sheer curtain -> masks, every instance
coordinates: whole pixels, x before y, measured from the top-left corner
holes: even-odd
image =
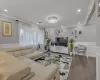
[[[39,28],[34,25],[29,24],[21,22],[19,22],[20,36],[20,40],[19,41],[21,45],[33,45],[37,46],[38,44],[43,45],[44,43],[44,29],[41,29]]]
[[[40,44],[40,49],[43,53],[44,51],[44,29],[42,28],[43,29],[39,28],[37,32],[38,34],[38,44]]]
[[[35,44],[36,46],[37,42],[37,34],[38,33],[34,32],[33,27],[35,27],[30,24],[28,24],[21,22],[19,22],[20,34],[20,40],[19,41],[21,45],[34,45]]]

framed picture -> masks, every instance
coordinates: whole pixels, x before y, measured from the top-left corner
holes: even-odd
[[[55,32],[56,36],[59,36],[61,32],[61,30],[60,29],[56,29]]]
[[[3,21],[2,22],[2,36],[7,37],[11,37],[12,35],[12,23],[11,22]]]

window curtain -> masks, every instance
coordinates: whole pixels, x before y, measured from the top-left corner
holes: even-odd
[[[19,23],[20,37],[20,40],[19,41],[21,45],[33,45],[37,46],[38,44],[43,45],[44,43],[44,29],[41,29],[34,25],[21,22],[17,22]]]
[[[19,41],[21,45],[34,45],[38,44],[37,37],[38,36],[36,32],[34,32],[34,28],[32,27],[35,27],[30,24],[25,23],[21,22],[19,22],[20,36],[20,40]]]
[[[37,31],[38,35],[38,44],[40,45],[40,49],[43,53],[44,51],[44,29],[43,28],[39,28]]]

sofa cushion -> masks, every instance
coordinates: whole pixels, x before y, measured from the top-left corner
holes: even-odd
[[[27,57],[23,56],[19,56],[21,57],[16,57],[20,60],[22,60]]]
[[[31,69],[29,67],[25,69],[20,71],[21,72],[18,72],[14,74],[7,78],[7,80],[21,80],[27,76],[31,73]]]
[[[34,52],[36,53],[32,53],[24,56],[28,57],[27,58],[33,59],[43,54],[38,53]]]
[[[22,50],[22,55],[24,55],[28,54],[27,50]]]
[[[28,49],[24,49],[23,51],[22,49],[22,55],[25,55],[29,53]]]
[[[22,52],[19,50],[20,51],[15,51],[14,54],[15,57],[19,57],[22,56]]]
[[[33,76],[34,78],[35,73],[33,72],[32,72],[27,76],[22,79],[23,80],[30,80]]]
[[[35,56],[35,55],[36,54],[32,53],[24,56],[27,58],[33,59]]]
[[[13,56],[14,56],[14,52],[12,51],[8,51],[8,54],[12,55]]]
[[[31,49],[23,49],[22,51],[22,55],[27,55],[25,54],[33,53],[33,50]]]
[[[0,80],[6,80],[6,79],[14,74],[17,74],[15,73],[19,72],[24,69],[28,68],[28,64],[27,66],[24,62],[23,64],[23,61],[19,60],[16,58],[4,52],[0,52]]]
[[[28,51],[28,53],[33,53],[33,49],[31,48],[27,49]]]
[[[31,69],[31,71],[35,73],[35,76],[29,80],[52,80],[50,78],[54,77],[52,76],[55,75],[56,71],[60,69],[59,68],[57,65],[53,64],[52,64],[48,66],[44,66],[36,62],[34,62],[34,63],[30,65]]]
[[[23,59],[23,57],[21,58],[22,57],[18,58],[22,61],[24,61],[22,62],[28,65],[31,65],[34,61],[30,59],[24,57]]]
[[[42,52],[38,51],[34,51],[34,53],[42,54]]]

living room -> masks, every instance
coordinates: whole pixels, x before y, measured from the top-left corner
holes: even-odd
[[[15,0],[1,0],[0,3],[0,80],[99,80],[99,61],[100,63],[99,56],[100,58],[99,51],[100,53],[99,42],[100,38],[99,37],[99,17],[97,22],[97,16],[98,4],[99,3],[94,0],[75,0],[74,2],[71,0],[66,1],[64,0],[63,1],[57,0],[53,1],[53,0],[49,1],[43,0],[44,1],[36,0],[32,1],[25,0],[27,1],[21,0],[23,1]]]

